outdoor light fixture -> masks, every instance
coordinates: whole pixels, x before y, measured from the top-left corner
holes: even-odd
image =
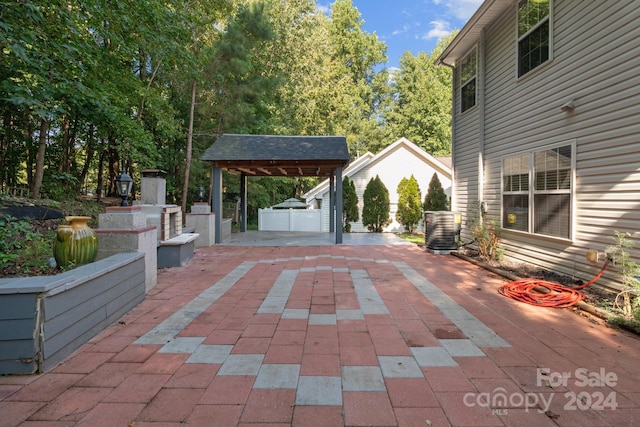
[[[560,107],[561,111],[565,112],[569,112],[574,110],[575,108],[575,104],[573,100],[571,100],[567,102]]]
[[[204,200],[204,188],[201,184],[198,189],[198,200],[199,202],[203,202]]]
[[[119,195],[122,199],[121,206],[128,206],[127,200],[132,188],[133,180],[123,169],[122,173],[116,178],[116,184]]]

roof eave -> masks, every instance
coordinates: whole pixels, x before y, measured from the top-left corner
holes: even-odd
[[[468,53],[480,37],[481,33],[498,17],[514,4],[514,0],[485,0],[483,3],[465,25],[451,43],[450,43],[436,60],[436,65],[444,65],[453,67],[458,60]]]

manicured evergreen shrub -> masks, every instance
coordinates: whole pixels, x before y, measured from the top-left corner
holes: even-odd
[[[363,195],[363,204],[362,221],[369,231],[381,233],[384,227],[390,223],[389,204],[390,206],[389,196],[389,192],[377,175],[369,181]]]
[[[412,233],[422,217],[423,212],[422,211],[421,194],[418,183],[414,176],[412,174],[409,179],[403,178],[400,182],[397,188],[398,196],[398,206],[396,215],[396,219],[408,232]]]
[[[345,176],[342,183],[343,193],[343,232],[350,232],[351,228],[351,222],[359,221],[358,200],[355,187],[355,183],[347,177]]]
[[[425,195],[424,206],[423,204],[424,211],[445,211],[449,210],[448,198],[444,190],[436,173],[434,173],[430,182],[429,185],[427,194]]]

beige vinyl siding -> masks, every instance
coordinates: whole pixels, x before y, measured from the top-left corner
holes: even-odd
[[[325,232],[329,232],[330,224],[330,217],[331,211],[328,207],[330,204],[329,197],[329,193],[328,191],[323,194],[322,199],[322,203],[321,207],[322,211],[322,230]]]
[[[478,106],[473,107],[461,114],[460,113],[461,108],[460,104],[461,88],[459,69],[454,74],[455,89],[454,93],[453,108],[457,115],[456,119],[455,138],[456,144],[452,151],[452,159],[455,166],[453,180],[455,184],[452,201],[452,210],[462,213],[462,224],[470,224],[477,218],[478,214],[478,151],[479,111]],[[468,227],[462,227],[462,241],[471,241],[471,236],[468,231]]]
[[[576,147],[575,193],[573,218],[574,240],[570,241],[504,230],[503,242],[511,258],[555,269],[588,280],[597,272],[600,266],[586,262],[585,249],[603,250],[612,243],[615,230],[630,232],[636,249],[631,252],[634,261],[640,262],[640,71],[637,65],[640,49],[640,2],[631,0],[586,2],[575,0],[553,0],[553,59],[521,78],[517,78],[515,30],[516,10],[513,6],[486,30],[485,177],[485,194],[481,197],[490,205],[489,217],[501,218],[501,162],[504,157],[533,151],[547,145],[575,141]],[[462,206],[472,204],[478,197],[458,178],[471,178],[476,160],[473,151],[477,149],[470,131],[470,121],[466,114],[456,116],[455,164],[457,201]],[[612,268],[605,275],[603,283],[616,287],[616,270]],[[575,100],[575,111],[567,113],[560,111],[560,106],[570,100]]]

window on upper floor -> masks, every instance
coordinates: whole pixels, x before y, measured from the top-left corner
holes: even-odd
[[[476,105],[476,79],[477,69],[476,50],[475,48],[463,58],[461,62],[460,69],[461,93],[461,113]]]
[[[503,228],[567,239],[571,239],[572,191],[572,181],[574,164],[573,160],[574,144],[564,144],[541,150],[504,158],[502,164],[502,190],[503,212],[502,216]]]
[[[522,76],[547,61],[550,57],[550,4],[551,0],[520,0],[518,4],[518,77]]]

